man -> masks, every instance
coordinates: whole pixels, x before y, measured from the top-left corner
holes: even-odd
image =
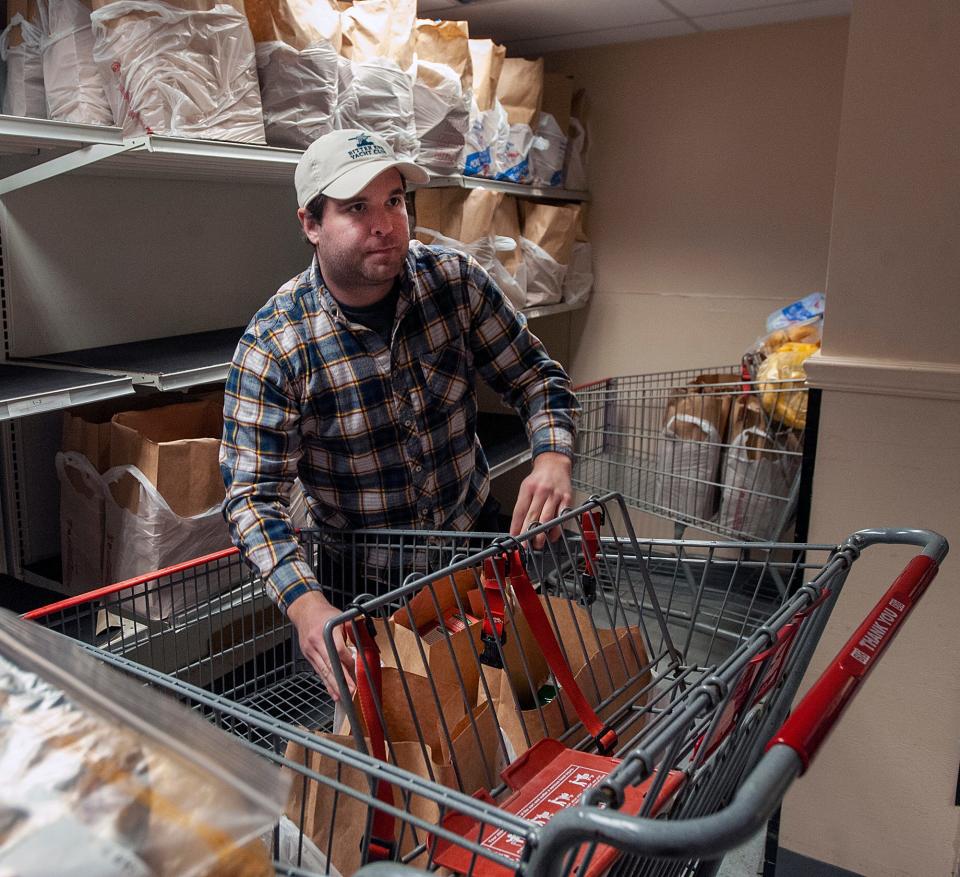
[[[226,384],[221,466],[227,489],[224,510],[234,539],[297,629],[302,650],[336,699],[338,689],[322,636],[324,624],[343,609],[329,603],[297,542],[288,514],[289,489],[299,474],[313,518],[332,528],[477,529],[490,512],[488,467],[476,437],[476,372],[526,419],[534,456],[531,474],[521,484],[510,530],[517,535],[536,520],[548,520],[570,503],[573,442],[578,407],[563,369],[551,359],[486,273],[469,256],[410,240],[405,200],[405,184],[426,182],[429,176],[413,163],[398,160],[381,136],[358,130],[340,130],[321,137],[303,154],[295,173],[301,227],[315,252],[311,267],[285,284],[252,320],[238,346]],[[338,658],[347,669],[351,655],[338,630]]]

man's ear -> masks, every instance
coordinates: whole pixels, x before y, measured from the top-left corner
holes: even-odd
[[[312,245],[316,246],[318,242],[320,234],[320,224],[310,212],[304,208],[299,208],[297,214],[304,236]]]

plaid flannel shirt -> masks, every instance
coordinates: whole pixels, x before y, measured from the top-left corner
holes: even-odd
[[[220,464],[226,486],[224,510],[235,543],[260,573],[270,593],[284,612],[302,593],[320,587],[298,543],[287,512],[291,485],[299,474],[313,519],[331,528],[470,529],[489,492],[488,464],[476,436],[477,405],[474,384],[477,372],[524,419],[534,455],[550,450],[572,456],[578,406],[565,371],[551,358],[485,271],[471,258],[455,251],[412,242],[401,277],[392,342],[389,350],[374,331],[349,323],[321,279],[317,262],[285,285],[254,317],[240,341],[227,378]]]

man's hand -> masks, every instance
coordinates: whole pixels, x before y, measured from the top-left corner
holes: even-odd
[[[572,502],[572,462],[566,455],[555,452],[543,452],[534,458],[532,472],[521,484],[511,522],[510,535],[517,535],[529,528],[535,522],[545,522],[556,516]],[[533,548],[541,548],[545,542],[542,534],[534,540]],[[559,537],[559,528],[549,534],[551,541]]]
[[[332,668],[330,656],[323,638],[323,630],[328,620],[341,614],[341,610],[329,603],[319,591],[309,591],[296,599],[287,610],[287,614],[297,630],[301,649],[324,683],[333,700],[340,700],[340,690]],[[344,628],[340,625],[333,631],[337,653],[333,658],[341,663],[351,696],[355,689],[354,673],[355,669],[354,652],[344,639]]]

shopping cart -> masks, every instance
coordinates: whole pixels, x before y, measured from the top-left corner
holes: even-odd
[[[767,381],[743,380],[740,365],[609,378],[576,388],[583,410],[578,430],[574,485],[586,494],[620,491],[631,506],[674,522],[677,539],[688,525],[732,539],[767,541],[780,539],[794,517],[798,502],[809,392],[803,381]]]
[[[840,710],[819,722],[824,690],[842,677],[844,698],[853,692],[934,575],[947,549],[943,538],[921,531],[863,531],[839,547],[636,539],[623,497],[608,495],[588,502],[516,540],[484,537],[464,551],[453,534],[305,535],[315,564],[329,550],[363,575],[343,585],[384,584],[369,597],[359,596],[325,630],[328,643],[341,634],[357,645],[356,680],[368,680],[355,701],[347,672],[337,665],[343,715],[316,708],[322,699],[291,639],[281,661],[246,657],[266,635],[264,626],[234,626],[230,648],[216,655],[222,672],[232,659],[249,663],[202,689],[189,680],[196,666],[214,667],[212,654],[194,655],[172,674],[135,664],[129,671],[172,692],[295,773],[295,794],[273,840],[288,868],[343,874],[380,857],[415,866],[478,875],[617,872],[669,874],[710,873],[717,858],[760,828],[802,763],[806,762]],[[801,754],[785,756],[781,745],[760,756],[781,725],[852,564],[864,548],[879,542],[925,545],[867,620],[826,679],[817,685],[779,735]],[[583,796],[566,793],[550,819],[523,797],[546,752],[595,769],[590,777],[579,776]],[[420,558],[399,586],[368,574],[366,537],[385,555],[395,555],[403,539],[418,559],[435,550],[446,565],[424,573]],[[526,579],[575,681],[556,690],[559,673],[542,671],[544,639],[524,635]],[[60,629],[92,611],[101,597],[91,596],[86,610],[81,603],[30,613],[33,618]],[[527,537],[562,527],[560,539],[534,552]],[[584,719],[573,690],[578,689],[602,723],[598,733]],[[130,664],[109,638],[99,652],[112,663]],[[784,592],[771,580],[774,572],[790,586]],[[362,562],[349,562],[348,545]]]

